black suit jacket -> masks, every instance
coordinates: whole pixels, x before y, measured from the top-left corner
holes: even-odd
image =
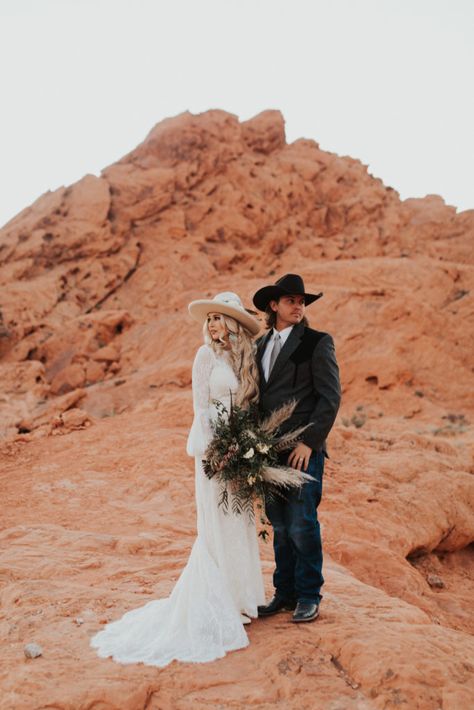
[[[280,432],[284,433],[305,424],[311,423],[302,436],[302,441],[315,451],[327,451],[326,440],[335,420],[340,403],[341,393],[339,374],[333,339],[329,334],[311,329],[300,323],[293,328],[281,350],[272,370],[268,382],[265,379],[262,367],[262,359],[267,343],[271,336],[272,330],[257,340],[257,359],[260,375],[260,394],[259,407],[262,414],[267,415],[292,398],[298,402],[294,413],[281,427]]]

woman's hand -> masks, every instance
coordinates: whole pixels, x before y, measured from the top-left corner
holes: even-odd
[[[312,449],[304,443],[300,442],[290,454],[288,460],[288,464],[292,467],[298,470],[306,471],[308,467],[310,457],[312,453]]]

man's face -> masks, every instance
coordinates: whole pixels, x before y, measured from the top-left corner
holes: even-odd
[[[227,330],[222,315],[218,313],[209,313],[207,319],[207,325],[209,333],[211,337],[214,341],[224,340],[227,333]]]
[[[270,305],[272,309],[277,315],[277,326],[287,327],[291,325],[295,325],[301,322],[305,314],[305,298],[301,295],[291,295],[289,296],[283,296],[277,301],[271,301]]]

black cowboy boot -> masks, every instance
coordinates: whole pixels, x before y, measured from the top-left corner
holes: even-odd
[[[314,620],[318,617],[319,613],[319,602],[314,603],[310,602],[306,602],[298,601],[297,605],[292,618],[292,621],[297,623],[302,622],[309,622]]]
[[[281,611],[293,611],[296,606],[296,599],[291,599],[285,598],[281,596],[276,592],[273,598],[267,605],[258,606],[258,616],[261,617],[268,616],[272,615]]]

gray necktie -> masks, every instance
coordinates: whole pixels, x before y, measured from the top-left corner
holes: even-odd
[[[270,357],[269,367],[268,374],[268,378],[269,378],[275,363],[280,352],[282,347],[282,343],[281,338],[279,333],[274,334],[274,339],[273,348]]]

